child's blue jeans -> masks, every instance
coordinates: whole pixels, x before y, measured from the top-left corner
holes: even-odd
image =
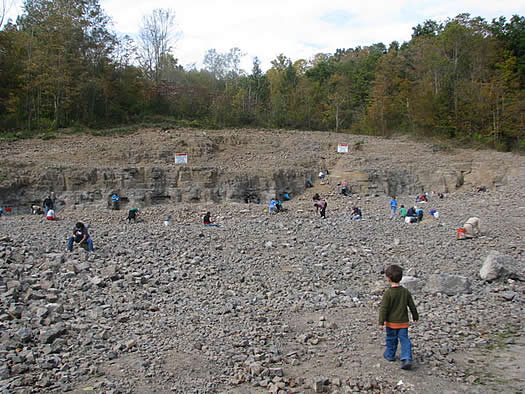
[[[394,360],[397,351],[398,339],[401,344],[401,351],[400,360],[406,360],[412,363],[412,345],[410,340],[408,337],[408,328],[394,329],[389,327],[385,327],[386,331],[386,349],[384,353],[384,357],[390,360]]]

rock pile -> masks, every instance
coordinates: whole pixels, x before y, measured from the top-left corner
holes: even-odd
[[[523,216],[503,217],[498,209],[505,204],[509,212],[521,212],[518,201],[505,201],[505,195],[518,195],[525,183],[519,178],[500,191],[452,194],[443,200],[433,198],[423,207],[439,209],[439,220],[427,216],[419,225],[389,219],[388,197],[344,196],[337,194],[336,185],[317,186],[315,190],[328,199],[327,219],[323,220],[314,212],[310,193],[294,197],[280,214],[267,214],[261,204],[200,205],[196,204],[162,205],[142,209],[137,224],[126,224],[126,212],[77,207],[62,211],[58,222],[48,222],[40,216],[23,215],[0,217],[0,392],[62,392],[85,389],[111,393],[138,392],[386,392],[475,391],[472,384],[481,380],[490,387],[491,379],[476,374],[455,360],[458,353],[492,344],[498,336],[514,337],[523,329],[525,286],[518,274],[480,275],[483,263],[497,252],[505,255],[505,263],[521,274],[525,251]],[[405,269],[407,287],[412,289],[422,320],[410,330],[414,345],[415,370],[401,372],[397,363],[386,363],[381,357],[385,334],[376,329],[379,302],[386,285],[383,276],[385,264],[396,263]],[[65,253],[67,237],[78,219],[88,224],[95,246],[95,254],[79,249]],[[482,219],[482,236],[471,240],[455,240],[455,230],[471,215]],[[205,227],[201,223],[203,213],[209,210],[221,227]],[[350,221],[350,214],[352,205],[360,206],[365,219]],[[523,381],[508,384],[515,392],[525,388]],[[399,203],[412,204],[414,197],[400,196]],[[163,226],[165,216],[172,215],[172,225]]]

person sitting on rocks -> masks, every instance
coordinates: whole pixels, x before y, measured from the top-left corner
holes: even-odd
[[[305,184],[305,188],[311,188],[313,187],[313,183],[312,180],[307,180]]]
[[[74,242],[80,246],[87,246],[89,252],[94,252],[93,242],[89,235],[87,227],[81,222],[77,222],[73,231],[73,235],[68,239],[68,245],[67,249],[71,252],[73,248]]]
[[[287,192],[286,191],[283,195],[283,200],[285,201],[289,201],[291,198],[289,193]]]
[[[314,206],[316,207],[316,212],[320,212],[320,214],[321,218],[325,219],[326,218],[326,214],[327,202],[323,199],[320,200],[315,202]]]
[[[166,227],[170,225],[171,221],[171,216],[166,216],[168,217],[164,220],[164,224]]]
[[[317,192],[312,198],[313,201],[318,201],[320,200],[320,196]]]
[[[360,209],[357,207],[353,207],[353,210],[351,220],[361,219],[362,218],[362,214]]]
[[[409,208],[406,214],[405,221],[405,223],[413,223],[417,222],[417,215],[416,213],[417,207],[414,206]]]
[[[35,215],[36,214],[42,214],[43,212],[40,206],[38,205],[31,205],[31,214]]]
[[[418,208],[417,207],[416,212],[417,221],[420,222],[423,220],[424,210],[422,208]]]
[[[211,213],[207,211],[203,218],[203,224],[206,226],[218,226],[218,224],[214,223],[211,219]]]
[[[131,208],[128,213],[128,218],[127,218],[129,225],[131,222],[132,219],[134,223],[136,223],[138,212],[139,214],[139,209],[137,208]]]
[[[275,205],[276,211],[278,213],[282,211],[283,211],[283,206],[282,201],[278,200]]]
[[[342,187],[341,192],[344,196],[348,196],[349,194],[348,184],[347,181],[345,181],[342,183]]]
[[[324,171],[320,171],[318,177],[320,178],[318,179],[323,179],[325,178],[325,174]]]
[[[54,209],[49,209],[46,215],[46,219],[49,220],[53,221],[57,220],[56,216],[55,211]]]

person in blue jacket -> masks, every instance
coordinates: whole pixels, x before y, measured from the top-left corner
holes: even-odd
[[[390,219],[394,219],[396,218],[397,210],[397,201],[395,195],[390,202],[391,214]]]

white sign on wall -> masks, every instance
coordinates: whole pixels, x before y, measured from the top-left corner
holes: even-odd
[[[175,154],[175,164],[186,164],[187,162],[187,154]]]
[[[338,147],[337,152],[340,153],[348,153],[348,145],[346,144],[339,144]]]

